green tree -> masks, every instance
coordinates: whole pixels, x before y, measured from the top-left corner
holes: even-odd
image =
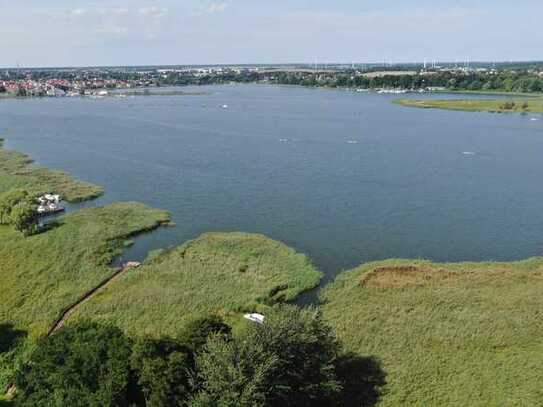
[[[57,333],[40,341],[36,349],[32,354],[29,361],[17,374],[16,383],[18,390],[16,400],[17,406],[50,407],[125,406],[129,404],[130,357],[131,351],[129,342],[119,329],[111,326],[103,326],[93,323],[81,323],[66,327]]]
[[[278,359],[277,368],[270,389],[274,390],[268,394],[269,406],[314,406],[317,402],[324,405],[338,394],[341,390],[341,386],[336,377],[336,369],[335,364],[340,352],[340,346],[331,327],[324,323],[320,311],[312,308],[302,309],[292,306],[282,306],[267,315],[265,324],[261,326],[256,325],[250,334],[253,341],[264,344],[266,350],[275,355]]]
[[[12,224],[16,230],[20,232],[25,236],[29,236],[37,233],[38,229],[38,214],[36,209],[36,205],[33,204],[29,201],[22,201],[15,205],[12,209],[10,215],[10,224]]]
[[[204,346],[211,335],[216,334],[222,336],[227,340],[231,338],[231,327],[224,323],[223,319],[219,316],[213,315],[194,319],[187,324],[181,331],[177,337],[178,342],[185,344],[188,347],[195,353],[199,352]]]
[[[268,406],[267,395],[275,390],[270,386],[273,381],[273,376],[277,370],[277,357],[265,349],[265,345],[254,341],[250,338],[238,340],[226,341],[221,336],[214,336],[209,339],[204,352],[199,354],[196,363],[198,374],[195,380],[195,387],[199,388],[190,404],[191,407],[261,407]]]
[[[189,379],[192,366],[192,357],[189,350],[172,339],[165,338],[158,340],[145,338],[136,342],[131,359],[131,365],[137,376],[138,383],[143,393],[146,407],[177,406],[183,406],[190,393]]]
[[[18,87],[16,94],[17,97],[25,97],[29,94],[28,93],[26,89],[22,87]]]
[[[11,223],[11,212],[15,205],[29,199],[29,194],[26,190],[18,189],[14,189],[1,194],[0,195],[0,223],[5,225]]]
[[[250,326],[246,333],[228,342],[217,337],[208,341],[204,351],[199,354],[196,361],[198,392],[195,398],[195,405],[200,406],[286,406],[301,407],[331,404],[341,390],[341,385],[336,377],[336,368],[335,364],[340,348],[331,328],[323,322],[320,312],[314,309],[302,309],[292,306],[281,306],[269,312],[263,325],[255,324]]]
[[[516,105],[516,103],[512,101],[508,101],[506,102],[500,106],[501,109],[506,110],[511,110],[515,109]]]

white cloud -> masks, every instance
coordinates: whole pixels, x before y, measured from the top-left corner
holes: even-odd
[[[483,59],[518,59],[536,55],[543,38],[543,31],[538,29],[543,2],[534,0],[519,1],[513,7],[499,0],[500,5],[485,7],[486,2],[458,2],[406,0],[372,7],[370,2],[326,2],[326,6],[319,6],[317,1],[287,1],[179,0],[67,0],[49,2],[0,0],[0,8],[11,16],[0,25],[0,49],[2,53],[0,64],[13,65],[17,62],[38,65],[139,63],[164,61],[189,63],[283,61],[341,60],[380,61],[384,59],[409,60],[427,58],[449,59],[467,56]]]
[[[126,8],[117,8],[112,11],[114,15],[115,14],[120,16],[124,15],[128,15],[130,14],[130,10]]]
[[[124,38],[129,34],[129,30],[128,27],[111,25],[112,26],[106,26],[98,27],[95,32],[106,37],[119,39]]]
[[[202,10],[203,14],[214,14],[224,12],[228,6],[228,2],[212,2],[206,7]]]
[[[85,9],[78,8],[76,9],[71,10],[71,14],[75,16],[80,16],[84,15],[89,11]]]
[[[157,19],[161,18],[167,15],[168,11],[166,8],[154,6],[150,6],[152,7],[144,7],[139,9],[138,12],[139,15],[152,18]]]

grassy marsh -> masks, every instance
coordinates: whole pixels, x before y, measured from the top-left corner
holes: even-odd
[[[280,243],[259,235],[240,233],[208,233],[177,248],[169,250],[155,256],[138,269],[127,272],[115,284],[101,292],[81,307],[80,312],[73,317],[90,317],[101,320],[112,321],[130,334],[175,334],[184,323],[196,316],[216,313],[235,318],[243,311],[253,311],[265,308],[267,304],[294,299],[299,293],[314,287],[319,283],[321,275],[313,266],[307,257]]]
[[[325,318],[335,327],[340,338],[350,351],[363,355],[374,355],[382,359],[388,382],[386,392],[379,405],[386,406],[455,406],[459,405],[480,406],[515,406],[538,405],[543,398],[543,392],[540,385],[543,380],[543,344],[540,339],[543,332],[543,300],[540,294],[543,287],[543,258],[534,258],[514,263],[480,263],[436,264],[424,261],[396,260],[367,264],[342,274],[321,294]]]
[[[0,278],[2,282],[0,293],[0,322],[13,324],[16,329],[25,331],[28,340],[20,344],[23,348],[39,336],[45,334],[61,312],[75,302],[85,293],[113,274],[114,270],[108,264],[122,251],[124,242],[135,234],[154,229],[169,221],[168,212],[152,209],[137,203],[119,203],[99,208],[86,209],[58,218],[57,225],[46,232],[26,238],[7,226],[0,226]],[[18,351],[0,355],[0,389],[5,383],[11,370],[9,361],[17,357]]]
[[[32,160],[29,156],[15,151],[5,150],[3,147],[3,139],[0,138],[0,193],[13,188],[23,188],[28,190],[33,193],[39,194],[52,192],[60,194],[62,198],[69,202],[79,202],[95,198],[103,194],[103,188],[83,181],[77,180],[65,172],[53,171],[46,168],[34,165]]]
[[[439,109],[465,111],[503,113],[513,112],[520,113],[543,113],[543,98],[532,97],[531,98],[504,100],[496,99],[454,99],[444,100],[426,99],[422,100],[408,99],[398,99],[393,102],[403,106],[430,109]],[[506,106],[508,102],[514,102],[514,106],[510,107]]]

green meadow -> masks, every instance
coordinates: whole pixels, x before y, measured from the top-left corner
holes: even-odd
[[[423,261],[396,260],[367,264],[342,274],[322,294],[324,316],[332,325],[348,350],[361,355],[374,355],[381,359],[387,384],[379,406],[539,406],[543,398],[543,342],[541,338],[543,331],[543,259],[535,258],[515,263],[489,263],[435,264]]]
[[[465,111],[503,113],[511,112],[522,113],[543,113],[543,98],[539,97],[531,97],[533,98],[514,99],[516,98],[503,100],[497,99],[457,99],[439,100],[427,99],[423,100],[407,99],[402,99],[396,100],[393,102],[403,106],[430,109],[439,109]]]
[[[156,336],[166,334],[175,335],[183,324],[197,317],[212,314],[219,314],[235,321],[244,312],[260,311],[275,303],[294,299],[298,294],[314,287],[319,283],[321,275],[313,266],[307,257],[280,243],[259,235],[240,233],[208,233],[179,247],[152,256],[142,267],[127,272],[114,284],[100,292],[82,306],[73,319],[90,318],[114,323],[131,335],[147,334]]]

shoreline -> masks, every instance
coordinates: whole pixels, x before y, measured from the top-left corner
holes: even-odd
[[[538,114],[543,113],[543,97],[534,97],[527,99],[468,99],[410,99],[406,98],[396,99],[391,102],[395,104],[406,107],[425,109],[433,109],[457,111],[472,112],[501,113]]]
[[[500,96],[531,98],[538,98],[543,97],[543,92],[537,92],[531,93],[500,90],[479,90],[457,89],[427,90],[423,88],[417,89],[373,88],[355,88],[343,86],[333,86],[290,84],[258,80],[250,82],[224,82],[200,84],[169,85],[139,88],[116,88],[112,89],[104,88],[92,89],[93,94],[83,95],[67,95],[59,96],[41,95],[19,96],[15,94],[9,93],[0,94],[0,100],[54,99],[59,98],[107,98],[124,97],[147,96],[201,96],[209,94],[209,92],[186,92],[176,89],[181,89],[189,87],[196,87],[231,85],[265,85],[285,87],[298,87],[312,89],[317,89],[336,90],[358,92],[372,92],[376,93],[383,90],[400,90],[405,91],[405,94],[446,94],[463,95]],[[160,89],[174,89],[171,91],[165,91]],[[99,93],[106,90],[107,94],[101,94]]]
[[[368,260],[357,263],[359,265],[349,268],[344,268],[331,272],[331,277],[326,277],[320,268],[315,268],[323,274],[318,284],[301,292],[289,301],[301,305],[307,305],[317,303],[323,291],[329,286],[335,283],[338,277],[356,268],[377,262],[386,262],[392,259]],[[86,182],[75,179],[68,173],[62,171],[50,170],[46,167],[35,164],[33,160],[28,155],[12,150],[7,150],[3,149],[4,138],[0,138],[0,157],[2,153],[12,154],[24,159],[25,164],[37,169],[55,174],[60,174],[68,177],[76,183],[82,182],[86,186]],[[496,262],[484,260],[478,261],[464,260],[449,262],[446,264],[494,264],[509,265],[534,258],[543,258],[543,256],[533,256],[525,259],[514,259],[510,261],[502,261]],[[75,200],[66,201],[71,204],[78,204],[92,201],[104,195],[106,189],[92,184],[87,184],[95,188],[99,188],[99,194],[88,194]],[[229,233],[213,230],[183,241],[176,242],[175,245],[157,249],[160,251],[164,251],[180,247],[208,233]],[[150,233],[156,232],[158,228],[153,228],[149,230],[142,230],[134,235],[128,237],[140,237]],[[86,208],[76,208],[68,213],[75,214],[94,208],[100,208],[105,206]],[[171,220],[168,222],[159,225],[165,227],[175,227],[176,225]],[[155,250],[147,250],[145,256],[141,259],[137,259],[144,261]],[[106,206],[115,205],[122,202],[112,202]],[[407,261],[418,261],[421,259],[403,259]],[[309,261],[314,262],[308,254],[302,253],[308,257]],[[2,190],[2,179],[0,178],[0,193]],[[400,104],[398,99],[392,102]],[[116,264],[114,259],[110,265]],[[125,249],[133,245],[133,241],[130,246],[126,246]],[[424,259],[427,261],[434,261],[431,259]],[[252,232],[239,232],[250,234]],[[286,85],[289,86],[301,86],[299,85]],[[0,175],[3,167],[0,167]],[[283,244],[280,240],[279,243]]]
[[[451,281],[485,280],[474,288],[466,284],[466,290],[485,290],[488,285],[501,289],[510,279],[506,289],[520,292],[527,280],[543,275],[543,256],[507,262],[435,262],[417,259],[394,259],[361,262],[359,266],[337,271],[332,279],[325,279],[310,257],[284,244],[261,235],[245,233],[206,233],[158,253],[148,252],[147,259],[137,268],[116,270],[111,265],[112,256],[122,255],[130,239],[169,224],[168,213],[136,203],[113,203],[102,207],[78,210],[58,218],[60,224],[36,238],[42,243],[35,248],[35,238],[22,238],[5,226],[0,226],[0,254],[9,257],[4,275],[6,287],[4,297],[0,297],[0,313],[8,315],[18,328],[27,330],[29,336],[4,359],[6,366],[0,379],[0,387],[10,384],[14,374],[33,348],[38,333],[53,333],[56,328],[86,319],[111,323],[130,335],[143,333],[158,336],[172,333],[172,313],[177,324],[185,323],[188,317],[213,310],[224,316],[228,323],[235,327],[242,323],[243,312],[265,313],[277,303],[289,303],[317,307],[347,345],[347,349],[361,355],[382,355],[392,388],[391,397],[400,391],[405,380],[400,371],[396,370],[397,347],[387,345],[387,332],[397,332],[399,337],[408,338],[413,329],[428,332],[415,324],[425,320],[423,327],[439,327],[445,315],[426,323],[427,306],[450,312],[441,302],[411,302],[403,292],[412,293],[414,299],[423,290],[433,295],[432,286],[441,293],[450,291]],[[434,367],[419,366],[407,356],[400,361],[405,370],[421,369],[422,374],[435,371]],[[448,296],[462,318],[462,300],[464,291],[456,290]],[[455,326],[471,339],[478,326],[474,323],[468,327]],[[397,307],[401,306],[398,315],[367,310]],[[50,271],[49,251],[40,249],[51,249],[54,263],[63,261],[67,263]],[[397,317],[413,318],[413,324],[390,322]],[[104,246],[89,248],[85,243],[96,244],[95,238],[104,239]],[[442,367],[441,360],[429,357],[428,365]],[[22,284],[21,275],[33,281],[32,288]],[[63,248],[67,240],[73,241],[73,250]],[[22,294],[28,303],[18,305],[17,300]],[[101,233],[116,226],[110,237]],[[0,191],[2,187],[2,168],[0,164]],[[22,153],[12,152],[18,156],[30,158]],[[87,236],[87,228],[95,237]],[[122,233],[131,227],[132,233]],[[523,341],[530,337],[523,333]],[[265,283],[254,282],[265,278]]]

